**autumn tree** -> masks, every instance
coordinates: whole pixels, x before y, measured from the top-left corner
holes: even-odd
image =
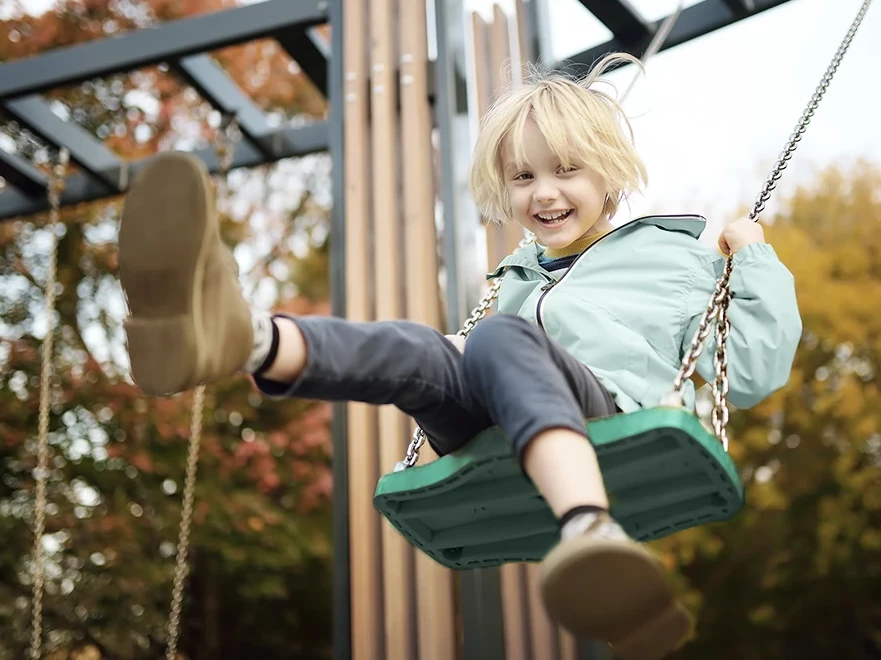
[[[44,310],[48,233],[45,216],[0,223],[0,328],[0,561],[0,658],[24,658],[29,634],[31,536],[41,340],[50,327],[55,337],[51,430],[45,619],[47,657],[63,660],[83,651],[108,659],[156,658],[162,656],[190,421],[191,395],[154,400],[141,394],[128,378],[121,324],[125,309],[117,278],[116,241],[120,198],[65,210],[58,232],[59,292],[56,315],[48,319]],[[323,658],[330,653],[330,407],[299,401],[266,401],[245,378],[232,378],[207,390],[191,565],[181,650],[186,658],[294,657]],[[221,201],[222,233],[236,248],[244,288],[258,306],[328,314],[327,265],[329,186],[327,155],[318,155],[230,176],[230,198]],[[162,65],[46,94],[60,111],[95,135],[122,158],[139,159],[164,149],[205,147],[215,139],[220,117]],[[14,15],[0,23],[0,62],[165,21],[233,6],[224,0],[65,1],[43,16]],[[324,114],[326,103],[274,42],[260,41],[213,54],[264,110],[281,121]],[[3,147],[41,164],[49,154],[42,144],[11,120],[0,123]]]
[[[696,639],[677,656],[683,659],[764,660],[845,658],[859,660],[881,657],[881,412],[881,314],[881,171],[864,163],[847,170],[831,167],[809,185],[800,187],[770,221],[765,234],[795,278],[804,331],[789,384],[755,408],[734,412],[731,424],[731,453],[742,471],[747,489],[747,506],[733,522],[689,530],[657,544],[671,564],[678,568],[681,587],[699,618]]]

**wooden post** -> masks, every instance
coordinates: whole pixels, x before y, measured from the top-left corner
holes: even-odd
[[[427,43],[425,6],[412,0],[399,0],[401,145],[403,217],[405,245],[406,318],[441,330],[441,313],[434,203],[435,199],[431,137],[432,128],[427,85]],[[423,554],[416,553],[416,592],[419,659],[426,660],[435,658],[456,659],[458,645],[455,630],[454,595],[454,577],[451,571],[441,566]],[[427,444],[420,451],[420,465],[435,460],[436,456]],[[410,431],[415,430],[415,424],[411,424]]]
[[[491,33],[490,58],[490,79],[495,81],[492,91],[492,100],[497,99],[515,80],[519,79],[519,72],[515,77],[515,72],[510,40],[509,17],[497,3],[493,8],[493,21]],[[502,254],[496,263],[490,264],[490,269],[494,268],[500,260],[517,249],[524,233],[523,227],[515,222],[510,222],[501,228],[501,247]]]
[[[369,23],[370,39],[370,63],[371,133],[373,140],[372,167],[368,180],[373,188],[374,252],[374,276],[377,321],[399,319],[402,313],[401,251],[398,194],[398,175],[397,94],[394,35],[395,7],[392,0],[372,0]],[[413,553],[406,541],[389,523],[383,521],[381,525],[386,660],[412,660],[415,654],[415,605],[413,595]],[[404,416],[393,406],[381,406],[378,411],[380,473],[390,471],[401,458],[406,445]]]
[[[472,32],[472,45],[474,56],[474,69],[471,73],[474,81],[476,114],[479,120],[483,117],[492,100],[492,70],[490,66],[490,28],[477,12],[472,12],[471,16]],[[505,257],[504,234],[502,227],[492,222],[486,221],[485,226],[487,262],[488,271],[492,269]]]
[[[364,26],[366,18],[366,0],[344,0],[344,51],[344,143],[345,159],[344,188],[347,201],[345,206],[346,316],[353,321],[366,321],[372,318],[369,256],[367,250],[370,232],[368,182],[369,134],[367,128],[367,53]],[[377,442],[375,427],[375,411],[364,403],[348,404],[349,503],[351,608],[351,636],[352,656],[354,660],[381,660],[384,656],[382,629],[382,609],[375,606],[376,599],[381,599],[382,585],[380,566],[380,526],[369,496],[373,491],[378,477],[375,458]]]

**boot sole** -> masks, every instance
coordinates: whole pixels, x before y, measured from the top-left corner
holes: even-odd
[[[158,156],[141,171],[126,198],[119,231],[120,280],[127,299],[131,315],[125,322],[132,376],[137,385],[147,394],[159,396],[187,390],[205,358],[202,318],[202,287],[207,248],[217,233],[213,194],[208,173],[198,159],[182,153],[169,153]]]
[[[610,643],[618,658],[625,660],[659,660],[682,645],[692,629],[692,617],[675,599],[661,567],[648,551],[637,545],[584,536],[559,544],[542,562],[542,591],[548,614],[577,637],[600,638]]]

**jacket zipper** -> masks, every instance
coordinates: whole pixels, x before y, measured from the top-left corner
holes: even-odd
[[[596,241],[577,256],[564,275],[560,279],[549,282],[541,287],[542,293],[536,304],[536,317],[537,323],[544,331],[545,329],[541,316],[541,311],[543,303],[545,299],[552,289],[564,281],[573,270],[578,262],[588,251],[614,233],[628,224],[625,224],[618,227],[609,232],[604,236]]]

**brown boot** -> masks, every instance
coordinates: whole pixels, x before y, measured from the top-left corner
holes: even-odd
[[[171,394],[231,375],[242,369],[252,348],[253,338],[249,306],[242,296],[234,256],[220,240],[213,192],[207,170],[199,159],[182,153],[166,153],[155,158],[135,177],[125,201],[119,234],[120,278],[130,311],[125,327],[133,379],[142,390],[151,395]]]
[[[610,643],[617,657],[623,660],[660,660],[682,645],[693,627],[690,615],[675,599],[660,563],[644,546],[630,539],[608,514],[599,514],[582,533],[561,541],[541,563],[542,593],[549,616],[576,636],[605,640]]]

